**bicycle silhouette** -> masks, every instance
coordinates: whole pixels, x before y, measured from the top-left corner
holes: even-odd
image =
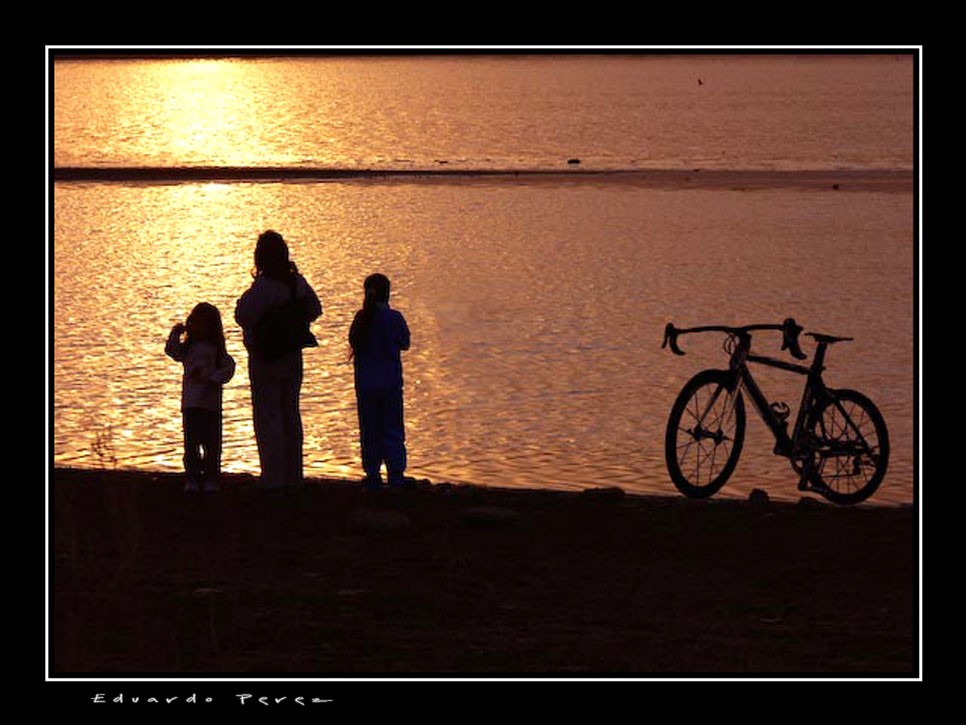
[[[837,504],[854,504],[865,500],[875,492],[887,471],[889,443],[886,425],[880,412],[870,399],[855,390],[827,388],[822,377],[828,345],[853,339],[806,332],[818,344],[810,367],[750,353],[753,332],[763,330],[782,331],[782,348],[799,360],[807,359],[797,342],[802,329],[790,318],[780,325],[766,324],[739,327],[705,326],[683,329],[667,323],[661,348],[668,347],[676,354],[684,355],[677,342],[680,335],[712,331],[726,334],[723,347],[730,356],[729,369],[707,369],[695,375],[684,386],[671,408],[665,438],[665,459],[674,485],[689,498],[706,498],[719,491],[733,473],[742,450],[746,419],[742,391],[749,397],[776,440],[774,454],[787,457],[799,476],[799,490],[811,490]],[[784,403],[769,403],[747,367],[752,362],[806,376],[802,400],[792,432],[788,434],[789,407]]]

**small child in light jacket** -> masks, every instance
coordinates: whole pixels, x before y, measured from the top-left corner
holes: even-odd
[[[184,465],[187,478],[184,491],[189,492],[214,492],[219,490],[222,441],[222,387],[233,377],[236,361],[227,353],[220,312],[213,305],[203,302],[194,307],[184,324],[178,323],[171,330],[165,346],[165,354],[183,365],[181,405],[184,437]]]

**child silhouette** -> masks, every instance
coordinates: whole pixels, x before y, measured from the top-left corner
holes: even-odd
[[[403,378],[400,352],[410,348],[410,331],[402,314],[389,306],[390,282],[383,274],[374,274],[365,279],[363,308],[356,313],[349,332],[349,340],[352,351],[363,469],[365,473],[365,486],[372,491],[382,488],[381,467],[385,463],[390,487],[405,486],[404,473],[407,464],[403,412]]]
[[[194,307],[184,324],[175,324],[170,331],[165,347],[165,354],[183,365],[181,405],[184,437],[184,463],[187,479],[184,491],[189,492],[214,492],[219,490],[222,438],[222,387],[233,377],[236,363],[227,352],[220,312],[213,305],[203,302]]]

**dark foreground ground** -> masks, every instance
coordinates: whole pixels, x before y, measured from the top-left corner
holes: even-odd
[[[570,493],[421,484],[416,490],[370,494],[347,482],[311,481],[302,492],[274,496],[257,491],[252,477],[228,476],[221,494],[184,495],[179,477],[162,474],[57,469],[50,480],[50,675],[246,676],[279,675],[326,677],[499,676],[519,677],[814,676],[919,677],[919,519],[913,508],[842,508],[806,500],[807,505],[629,496],[614,488]]]

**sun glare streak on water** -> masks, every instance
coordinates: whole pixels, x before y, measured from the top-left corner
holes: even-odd
[[[573,155],[592,168],[913,168],[913,67],[908,56],[802,57],[596,55],[511,57],[442,55],[432,58],[340,57],[298,59],[58,62],[54,69],[54,161],[56,165],[310,165],[341,168],[557,168]]]

